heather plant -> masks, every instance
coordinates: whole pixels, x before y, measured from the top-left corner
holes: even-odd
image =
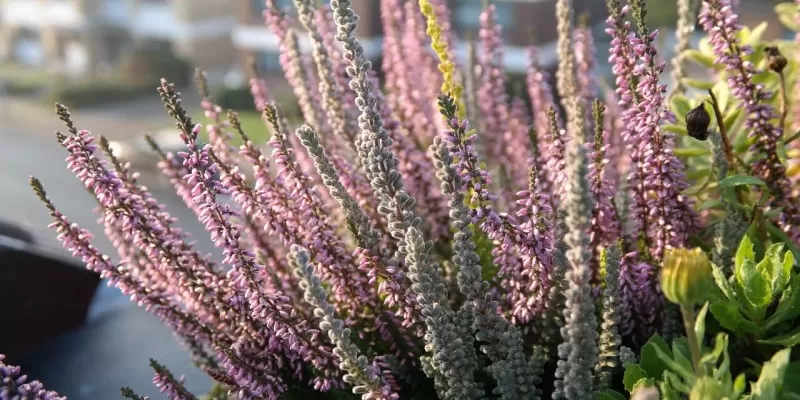
[[[691,1],[680,1],[677,51],[670,85],[663,82],[665,64],[658,54],[659,31],[649,30],[645,0],[608,0],[607,32],[615,89],[602,94],[595,76],[592,30],[575,24],[571,0],[556,1],[559,64],[553,84],[532,46],[524,99],[506,92],[501,26],[489,1],[481,14],[479,35],[465,64],[455,56],[450,12],[443,0],[380,0],[384,38],[381,71],[374,71],[357,36],[358,19],[349,0],[331,0],[329,8],[311,0],[294,0],[296,15],[266,0],[265,20],[280,42],[281,66],[303,116],[299,125],[288,121],[256,67],[250,64],[250,90],[270,136],[268,143],[253,143],[234,110],[226,113],[213,100],[201,71],[196,76],[207,124],[198,124],[188,113],[175,86],[163,79],[157,90],[187,149],[177,154],[165,153],[149,140],[161,159],[158,165],[225,257],[218,261],[199,251],[128,166],[114,155],[104,138],[78,128],[66,107],[56,107],[68,130],[56,136],[68,153],[67,166],[97,200],[101,226],[117,248],[114,260],[91,245],[91,234],[62,215],[36,177],[30,183],[52,216],[60,240],[76,257],[166,324],[215,383],[209,399],[341,398],[386,399],[618,399],[622,398],[761,399],[799,396],[786,376],[799,371],[789,348],[797,344],[800,301],[796,260],[800,237],[800,196],[795,188],[798,108],[795,45],[761,40],[762,27],[749,30],[738,25],[736,6],[728,0],[703,0],[698,20],[708,36],[697,49],[687,48],[695,18]],[[154,360],[154,383],[169,399],[195,399],[180,379]],[[28,395],[16,369],[4,366],[3,393]],[[688,60],[708,67],[712,81],[686,77]],[[797,5],[777,8],[783,22],[796,27]],[[303,54],[297,42],[300,34],[308,34],[312,51]],[[143,399],[130,388],[122,389],[123,397]],[[706,321],[716,340],[706,340]],[[231,145],[233,135],[242,139],[238,149]]]

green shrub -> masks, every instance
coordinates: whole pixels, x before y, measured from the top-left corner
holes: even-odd
[[[218,105],[224,109],[230,109],[238,112],[245,111],[256,111],[253,98],[247,86],[239,88],[216,87],[212,92],[214,100]],[[287,88],[270,88],[272,101],[285,105],[283,109],[286,116],[292,122],[301,120],[301,113],[295,96],[293,92]]]
[[[46,103],[51,104],[58,102],[76,108],[82,108],[121,102],[128,101],[137,97],[151,93],[152,89],[147,85],[137,85],[128,83],[106,80],[93,80],[62,84],[51,90],[45,98]]]
[[[215,92],[215,99],[218,104],[219,105],[224,108],[242,111],[255,111],[255,107],[253,98],[248,87],[234,88],[219,87]]]
[[[120,79],[135,85],[144,85],[148,83],[151,87],[153,82],[163,77],[175,82],[179,86],[187,86],[191,81],[191,67],[187,61],[177,56],[168,46],[141,46],[122,57],[118,70]]]

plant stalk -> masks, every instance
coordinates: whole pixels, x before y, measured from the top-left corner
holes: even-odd
[[[694,372],[696,376],[701,376],[700,366],[701,352],[699,339],[695,332],[695,318],[694,311],[691,306],[680,305],[684,326],[689,344],[693,367]]]
[[[719,129],[719,132],[722,138],[725,153],[729,166],[736,166],[735,162],[732,147],[729,138],[727,134],[727,130],[724,123],[724,119],[720,110],[717,99],[712,89],[709,89],[708,92],[710,96],[712,106]]]

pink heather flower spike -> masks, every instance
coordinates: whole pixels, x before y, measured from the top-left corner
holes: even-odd
[[[553,91],[550,85],[550,75],[539,65],[538,54],[538,49],[534,47],[528,48],[529,58],[529,65],[526,80],[527,91],[531,101],[531,110],[534,120],[534,125],[540,138],[538,148],[540,156],[543,160],[549,158],[549,150],[552,139],[545,133],[550,131],[550,121],[547,113],[551,106],[555,105]],[[557,125],[560,129],[563,125],[559,120]]]
[[[636,67],[634,73],[640,78],[636,89],[640,95],[635,122],[633,142],[641,153],[641,168],[645,173],[642,184],[646,195],[644,202],[646,212],[647,228],[646,234],[650,248],[650,254],[657,263],[661,260],[666,248],[687,246],[689,237],[699,229],[698,217],[693,208],[693,202],[683,193],[689,186],[685,176],[683,163],[673,153],[674,146],[672,133],[662,130],[660,124],[667,122],[674,122],[674,115],[669,111],[665,102],[666,85],[660,84],[659,79],[666,63],[656,63],[657,51],[655,45],[657,30],[651,33],[639,17],[644,11],[636,13],[639,30],[638,36],[633,38],[632,45],[639,56],[643,58],[643,62]],[[633,3],[634,9],[645,8],[644,3],[638,1]]]
[[[501,26],[496,22],[496,8],[494,4],[489,4],[480,15],[480,30],[479,35],[482,46],[479,54],[479,58],[482,71],[478,93],[478,101],[485,130],[483,133],[487,144],[486,153],[487,160],[495,165],[502,165],[501,161],[506,157],[504,143],[501,139],[508,130],[508,124],[510,120],[510,114],[505,84],[506,80],[503,61]]]
[[[594,56],[595,48],[594,41],[588,21],[582,21],[580,25],[575,29],[573,34],[574,42],[576,70],[577,83],[578,87],[578,94],[587,106],[593,102],[597,95],[598,91],[597,84],[595,80],[595,66],[596,62]],[[588,142],[591,135],[593,119],[588,109],[586,114],[587,128],[586,133]],[[587,15],[583,15],[581,19],[589,17]]]
[[[549,123],[548,129],[546,134],[549,138],[550,145],[547,151],[547,158],[546,167],[551,187],[551,202],[556,208],[561,202],[566,191],[566,164],[565,153],[567,145],[570,140],[565,129],[559,128],[556,112],[552,104],[547,112]]]
[[[206,126],[209,141],[215,152],[226,165],[233,165],[236,161],[233,157],[234,151],[230,145],[231,136],[228,130],[229,126],[227,121],[222,114],[222,108],[211,100],[208,86],[206,73],[198,68],[195,73],[195,80],[199,92],[202,97],[201,103],[205,117],[209,119],[210,123]]]
[[[609,58],[615,78],[615,90],[617,99],[621,129],[619,135],[623,142],[631,164],[627,178],[632,201],[630,213],[630,235],[629,242],[635,243],[645,234],[646,226],[646,212],[644,182],[645,173],[642,168],[642,156],[638,145],[639,141],[633,131],[637,111],[636,106],[640,101],[640,97],[634,86],[634,71],[637,61],[637,57],[633,50],[631,44],[635,36],[631,31],[630,22],[626,20],[630,6],[621,7],[619,0],[608,0],[608,6],[610,14],[606,22],[609,27],[605,30],[612,38]]]
[[[155,372],[153,379],[153,383],[159,390],[162,394],[166,395],[169,400],[197,400],[197,398],[184,387],[183,377],[176,379],[166,367],[151,358],[150,363],[151,367]]]
[[[44,388],[41,382],[36,380],[27,382],[27,375],[21,375],[21,369],[17,366],[9,366],[4,363],[5,355],[0,354],[0,399],[5,399],[14,400],[18,399],[47,400],[67,400],[67,398],[60,396],[56,391],[49,391]]]
[[[276,345],[283,350],[284,354],[294,355],[303,360],[309,360],[318,369],[334,376],[331,354],[326,344],[315,342],[317,331],[308,327],[308,320],[300,321],[292,310],[288,297],[280,292],[266,292],[262,290],[261,280],[263,276],[260,272],[264,267],[255,261],[253,253],[241,246],[240,226],[231,222],[231,217],[236,217],[241,214],[225,203],[221,204],[217,202],[217,195],[227,194],[227,189],[212,176],[217,167],[211,160],[210,145],[200,145],[196,139],[201,125],[193,125],[191,119],[181,105],[180,98],[173,85],[162,79],[159,92],[165,106],[176,121],[176,125],[181,129],[181,136],[187,147],[188,152],[181,154],[186,169],[192,172],[183,178],[192,188],[192,193],[200,211],[200,221],[209,233],[214,244],[223,251],[223,263],[232,267],[228,275],[237,291],[249,308],[250,317],[268,327],[269,334],[278,336],[279,341]]]
[[[614,202],[614,192],[611,185],[606,176],[606,165],[608,161],[605,155],[608,148],[607,139],[607,132],[603,130],[604,115],[605,109],[602,102],[595,100],[593,104],[593,110],[595,133],[593,141],[586,143],[587,154],[589,154],[588,179],[594,202],[592,216],[590,237],[592,256],[593,284],[599,287],[601,278],[600,273],[600,254],[603,249],[615,244],[622,237],[621,225]]]
[[[504,135],[504,149],[509,165],[514,166],[507,169],[507,174],[511,180],[509,183],[514,190],[526,187],[528,183],[528,177],[527,168],[534,164],[533,156],[539,152],[534,152],[533,145],[529,133],[531,127],[531,123],[526,104],[523,99],[516,97],[512,102],[508,129]]]
[[[336,234],[327,217],[329,213],[317,197],[315,188],[308,184],[309,178],[298,167],[292,156],[294,152],[287,146],[288,136],[285,123],[281,118],[275,105],[271,103],[265,107],[265,116],[272,129],[272,137],[269,143],[274,149],[272,156],[279,169],[277,176],[283,179],[287,191],[293,194],[297,215],[302,223],[303,241],[311,250],[315,261],[321,269],[317,273],[331,285],[334,298],[340,307],[347,307],[352,314],[351,317],[356,317],[358,311],[374,300],[370,298],[366,284],[367,278],[355,268],[351,255],[345,250],[343,241]]]

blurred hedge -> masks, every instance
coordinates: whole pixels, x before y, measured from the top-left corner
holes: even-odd
[[[153,92],[152,85],[137,85],[123,82],[108,80],[89,80],[63,84],[52,89],[45,98],[46,103],[51,104],[58,102],[73,108],[91,107],[97,105],[103,105],[122,102],[131,100],[143,95],[152,95]]]
[[[105,79],[96,79],[60,82],[47,93],[44,100],[48,103],[59,102],[74,108],[98,106],[129,101],[145,95],[154,95],[156,87],[160,78],[164,77],[180,87],[185,87],[191,83],[191,69],[188,62],[177,57],[169,47],[141,46],[126,54],[122,57],[112,77]]]
[[[159,79],[163,77],[181,87],[191,84],[192,69],[189,63],[179,57],[167,46],[154,46],[141,46],[126,54],[121,59],[117,69],[118,79],[122,80],[129,84],[154,86],[158,84]]]
[[[213,89],[212,94],[214,100],[220,107],[240,112],[255,111],[254,101],[250,91],[249,87],[229,88],[221,86]],[[274,101],[279,104],[284,115],[292,122],[296,122],[301,121],[301,112],[294,93],[287,87],[274,88],[270,87],[270,93]]]

